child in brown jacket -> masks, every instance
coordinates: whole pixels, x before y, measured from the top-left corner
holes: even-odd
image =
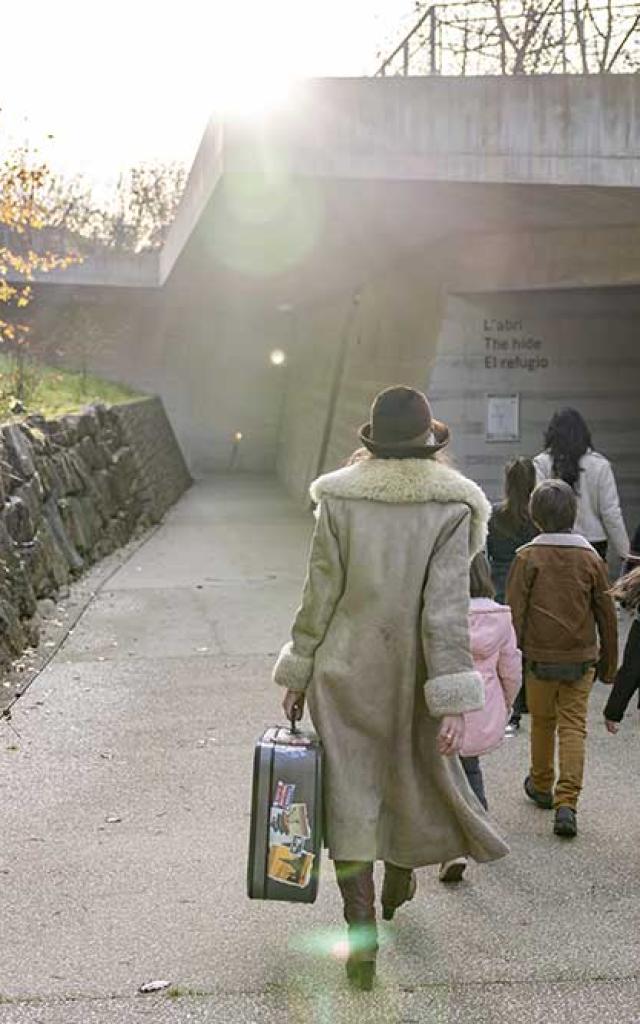
[[[554,833],[569,838],[577,834],[576,810],[583,779],[588,698],[596,675],[609,684],[613,680],[617,665],[617,621],[605,564],[585,538],[573,532],[577,503],[573,489],[563,481],[550,478],[539,485],[532,494],[530,505],[531,518],[542,533],[518,550],[507,581],[507,602],[511,606],[516,635],[527,666],[526,685],[531,721],[531,770],[524,783],[526,795],[540,807],[555,810]],[[555,780],[555,755],[556,733],[559,747],[559,773]]]

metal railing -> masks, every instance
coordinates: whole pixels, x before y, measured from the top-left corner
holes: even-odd
[[[625,0],[496,0],[454,0],[428,6],[402,40],[383,60],[375,72],[376,76],[399,75],[452,75],[569,73],[590,74],[640,71],[640,2]]]

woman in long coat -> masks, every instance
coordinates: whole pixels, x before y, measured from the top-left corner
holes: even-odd
[[[319,507],[302,601],[293,626],[292,639],[282,650],[274,670],[274,681],[287,689],[283,705],[289,718],[300,714],[305,697],[326,754],[325,814],[327,846],[335,865],[350,936],[349,977],[359,988],[370,988],[375,974],[376,935],[372,862],[381,859],[386,865],[382,896],[383,916],[387,919],[415,893],[414,868],[467,856],[486,862],[503,856],[507,849],[469,787],[457,756],[464,730],[463,713],[480,708],[484,699],[482,680],[473,669],[468,637],[469,559],[483,547],[490,507],[479,487],[436,458],[449,439],[448,429],[433,418],[425,395],[400,386],[381,392],[373,403],[370,420],[359,433],[370,456],[314,481],[310,494]]]

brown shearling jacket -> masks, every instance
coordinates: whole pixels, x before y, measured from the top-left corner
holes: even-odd
[[[594,549],[581,535],[570,533],[543,533],[518,550],[507,580],[506,599],[511,608],[519,645],[526,660],[550,663],[598,663],[600,678],[612,682],[617,668],[617,622],[613,600],[608,593],[609,583],[605,564]]]

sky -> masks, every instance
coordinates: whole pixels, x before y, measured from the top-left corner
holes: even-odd
[[[19,3],[6,10],[3,19],[4,36],[13,40],[4,46],[0,63],[0,146],[27,139],[40,148],[53,166],[103,183],[115,179],[120,169],[140,161],[177,160],[190,164],[207,120],[218,109],[229,110],[276,98],[291,77],[372,74],[378,50],[391,50],[415,18],[412,0],[198,0],[30,0],[28,25]]]

